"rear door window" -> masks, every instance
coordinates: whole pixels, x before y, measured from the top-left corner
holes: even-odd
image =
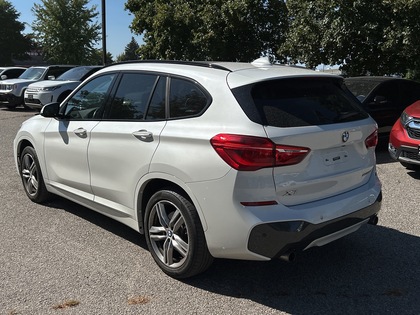
[[[107,119],[126,120],[143,120],[145,116],[149,99],[158,78],[158,76],[150,74],[134,73],[124,73],[117,89],[116,94],[112,101],[109,113]]]
[[[233,91],[238,100],[245,112],[251,120],[265,125],[277,127],[293,127],[319,125],[331,124],[358,120],[367,118],[368,114],[360,107],[357,101],[354,97],[343,85],[341,80],[326,78],[294,78],[290,79],[282,79],[266,81],[257,83],[252,86],[239,88]],[[245,99],[250,93],[251,101]],[[244,91],[244,88],[249,89],[249,92]]]

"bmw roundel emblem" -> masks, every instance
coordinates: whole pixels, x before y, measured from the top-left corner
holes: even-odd
[[[344,131],[342,134],[342,140],[343,142],[347,142],[349,138],[349,133],[348,131]]]

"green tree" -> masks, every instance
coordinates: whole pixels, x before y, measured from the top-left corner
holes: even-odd
[[[138,50],[140,46],[139,45],[135,39],[136,38],[132,37],[130,42],[126,45],[125,50],[123,54],[117,56],[117,61],[122,61],[135,60],[139,59]]]
[[[26,53],[30,50],[30,39],[22,33],[25,28],[24,23],[18,21],[20,14],[15,9],[10,2],[4,0],[0,0],[0,41],[1,45],[0,54],[0,65],[3,66],[12,64],[12,58],[20,59],[24,59],[28,57]]]
[[[284,0],[177,0],[170,1],[162,0],[128,0],[125,7],[135,16],[130,28],[137,34],[143,34],[144,44],[138,50],[140,59],[163,59],[249,61],[258,57],[263,53],[275,55],[282,40],[285,31],[287,27],[287,12]]]
[[[287,0],[286,4],[289,11],[290,27],[286,40],[279,50],[279,54],[289,57],[291,63],[301,62],[312,68],[321,63],[341,65],[342,69],[349,75],[379,75],[400,73],[401,74],[407,73],[409,69],[419,59],[415,55],[419,45],[420,30],[418,19],[420,0]]]
[[[389,62],[398,64],[396,65],[400,67],[400,72],[410,79],[420,80],[420,58],[418,53],[420,50],[420,22],[418,17],[420,16],[420,0],[383,0],[390,7],[393,14],[393,19],[391,24],[384,31],[384,35],[386,39],[385,43],[385,47],[390,52],[391,56]]]
[[[36,18],[32,25],[32,27],[43,49],[44,57],[51,63],[76,64],[88,64],[95,60],[95,56],[96,52],[94,46],[100,38],[100,26],[95,20],[98,15],[96,6],[86,7],[90,0],[41,0],[41,4],[34,4],[32,11]]]
[[[93,65],[103,65],[103,50],[101,49],[95,49],[95,53],[90,62]],[[108,51],[107,50],[106,57],[106,64],[110,64],[114,62],[113,57],[113,55]]]

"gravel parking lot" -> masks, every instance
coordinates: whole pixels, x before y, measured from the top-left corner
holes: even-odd
[[[383,184],[384,199],[378,226],[366,226],[357,232],[324,247],[311,249],[299,255],[293,264],[280,261],[260,262],[217,260],[207,272],[195,278],[184,281],[175,280],[162,273],[149,254],[144,238],[127,227],[71,202],[58,197],[48,204],[40,205],[30,202],[23,190],[13,162],[12,142],[20,123],[37,113],[18,108],[12,112],[0,104],[0,210],[0,315],[25,314],[31,315],[60,314],[420,314],[420,216],[419,203],[420,173],[409,171],[390,159],[384,148],[377,150],[378,172]]]

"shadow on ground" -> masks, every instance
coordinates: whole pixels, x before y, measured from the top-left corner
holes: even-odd
[[[323,247],[310,249],[297,255],[296,261],[289,263],[278,260],[266,262],[240,261],[219,259],[215,261],[211,268],[205,273],[182,282],[203,290],[238,299],[247,299],[275,310],[295,314],[420,314],[420,309],[418,301],[420,290],[420,274],[419,270],[420,254],[420,237],[409,235],[387,227],[366,225],[355,233]],[[125,239],[147,250],[147,246],[144,237],[139,237],[138,233],[113,220],[58,197],[48,204],[80,217]]]

